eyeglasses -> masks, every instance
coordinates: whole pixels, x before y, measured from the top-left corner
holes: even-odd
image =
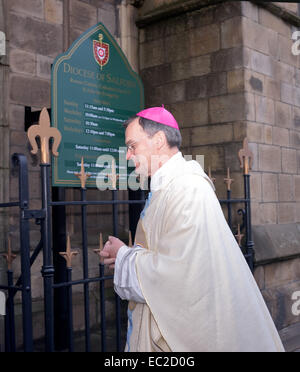
[[[136,149],[139,144],[140,143],[147,138],[152,138],[152,136],[148,135],[146,137],[141,139],[141,140],[133,142],[129,141],[131,143],[127,145],[126,144],[127,149],[128,150],[126,151],[135,152]]]
[[[127,151],[134,152],[138,143],[139,142],[135,142],[131,144],[126,146],[127,147]]]

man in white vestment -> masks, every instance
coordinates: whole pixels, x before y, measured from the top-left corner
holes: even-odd
[[[208,351],[235,352],[253,351],[268,352],[284,351],[280,338],[261,294],[236,241],[225,219],[212,183],[199,164],[195,161],[186,161],[179,150],[181,143],[181,137],[178,125],[172,114],[162,107],[156,107],[141,111],[136,117],[128,120],[124,125],[126,129],[127,160],[131,159],[134,163],[138,174],[151,177],[150,192],[138,224],[133,247],[129,247],[116,237],[110,237],[101,253],[105,264],[114,269],[114,288],[120,297],[129,301],[127,342],[125,351],[202,352]]]

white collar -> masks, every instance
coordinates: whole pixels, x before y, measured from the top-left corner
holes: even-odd
[[[151,178],[150,188],[151,192],[154,192],[159,190],[163,185],[168,176],[176,166],[176,162],[180,159],[183,159],[182,154],[179,150],[175,155],[174,155],[165,163],[157,170]]]

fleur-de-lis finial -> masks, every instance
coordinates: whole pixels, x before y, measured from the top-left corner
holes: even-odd
[[[111,179],[112,183],[112,186],[115,191],[116,188],[117,180],[119,177],[120,176],[116,174],[116,165],[114,157],[112,160],[111,171],[111,173],[106,175],[109,177],[107,178]]]
[[[46,108],[43,108],[40,115],[39,120],[39,125],[32,125],[28,130],[27,135],[30,143],[32,147],[31,154],[37,154],[38,148],[36,140],[36,137],[39,136],[41,141],[41,162],[44,164],[50,163],[49,146],[49,141],[52,137],[54,140],[52,147],[52,152],[54,156],[58,156],[57,150],[59,145],[61,141],[61,134],[58,129],[50,126],[50,120],[48,112]]]
[[[98,254],[100,259],[100,263],[103,264],[103,262],[104,258],[100,255],[100,253],[103,249],[103,237],[101,232],[99,235],[99,249],[94,249],[93,251],[97,254]]]
[[[72,267],[72,258],[78,254],[78,251],[72,250],[71,249],[70,237],[68,234],[67,239],[67,247],[65,252],[59,252],[60,255],[63,256],[66,261],[68,269]]]
[[[238,154],[240,162],[240,167],[243,168],[244,168],[244,174],[247,175],[249,174],[249,170],[253,169],[252,168],[253,158],[253,154],[249,147],[247,138],[245,138],[243,142],[243,147],[239,152]]]
[[[211,172],[211,167],[209,167],[208,170],[208,176],[213,183],[214,184],[216,180],[216,178],[213,178]]]
[[[92,175],[85,173],[84,164],[84,160],[82,156],[81,161],[81,172],[79,173],[74,173],[76,177],[77,176],[80,179],[81,183],[81,188],[84,189],[86,184],[87,179]]]
[[[239,247],[241,247],[242,237],[243,239],[244,234],[241,234],[240,229],[240,224],[238,224],[238,231],[237,235],[234,236],[236,237]]]
[[[17,256],[16,255],[12,253],[11,248],[11,240],[10,236],[8,236],[7,245],[7,253],[1,255],[6,259],[7,263],[8,270],[11,270],[12,266],[13,259],[14,260]]]
[[[231,179],[230,176],[230,169],[228,166],[227,171],[227,176],[228,177],[224,178],[224,181],[227,185],[227,190],[229,191],[231,188],[231,183],[234,182],[234,179]]]

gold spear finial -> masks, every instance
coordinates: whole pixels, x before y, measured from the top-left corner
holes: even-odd
[[[101,232],[99,235],[99,249],[94,249],[93,251],[97,254],[98,254],[100,259],[100,263],[103,264],[103,262],[104,258],[100,255],[100,253],[103,249],[103,237]]]
[[[37,154],[38,148],[36,140],[36,136],[40,137],[41,143],[41,162],[44,164],[50,163],[49,148],[49,141],[52,137],[54,140],[52,147],[52,154],[57,157],[59,154],[57,151],[59,145],[61,141],[61,134],[58,129],[50,126],[50,120],[48,112],[46,108],[43,108],[40,115],[39,120],[39,125],[32,125],[28,130],[27,135],[30,143],[32,147],[31,154]]]
[[[111,171],[111,173],[106,175],[109,177],[107,178],[111,179],[112,183],[112,186],[115,191],[116,188],[117,180],[119,177],[120,176],[116,174],[116,165],[114,157],[112,160]]]
[[[98,37],[99,39],[99,41],[102,45],[103,38],[103,34],[99,33]]]
[[[81,183],[81,188],[84,189],[86,184],[87,179],[92,175],[90,174],[85,173],[84,164],[84,159],[82,156],[81,161],[81,169],[80,173],[74,173],[76,177],[77,176],[80,179]]]
[[[227,171],[227,177],[223,179],[225,180],[224,181],[227,185],[227,189],[228,191],[231,190],[231,183],[234,182],[234,179],[231,179],[230,176],[230,169],[228,166]]]
[[[216,178],[213,178],[211,172],[211,168],[209,165],[208,172],[208,176],[213,183],[214,184],[216,180]]]
[[[238,224],[238,231],[237,235],[234,236],[236,237],[239,247],[241,247],[242,237],[243,239],[244,234],[241,234],[240,229],[240,224]]]
[[[65,252],[59,252],[60,255],[63,256],[66,261],[68,269],[72,267],[72,260],[74,255],[75,257],[78,253],[78,251],[72,250],[71,249],[70,237],[68,234],[67,239],[67,247]]]
[[[253,154],[249,147],[248,140],[246,137],[243,142],[243,148],[240,150],[239,151],[238,155],[240,162],[240,167],[243,168],[244,168],[244,174],[247,175],[249,174],[249,170],[253,169],[252,168],[253,158]]]
[[[17,256],[17,255],[12,253],[11,248],[11,238],[12,237],[8,236],[7,245],[7,253],[1,255],[6,259],[7,263],[8,270],[11,270],[12,266],[13,259],[14,260]]]

